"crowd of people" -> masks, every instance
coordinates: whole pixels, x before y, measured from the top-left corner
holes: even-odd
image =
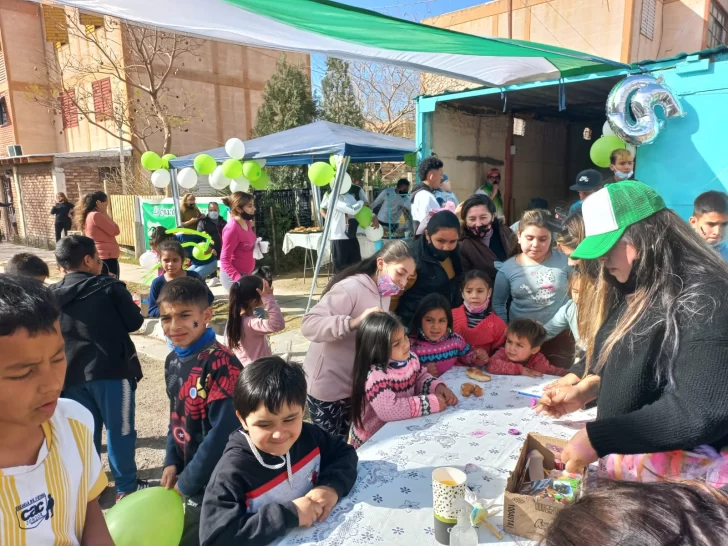
[[[311,343],[302,367],[273,354],[267,337],[286,326],[269,275],[256,274],[253,196],[238,191],[224,200],[232,214],[225,225],[215,204],[203,217],[190,193],[183,198],[182,225],[211,235],[223,285],[229,293],[229,314],[223,343],[210,328],[213,295],[202,280],[215,272],[189,260],[180,240],[160,230],[151,239],[162,265],[151,289],[150,314],[158,317],[171,348],[165,364],[166,391],[170,401],[169,429],[160,485],[178,492],[186,503],[182,545],[269,544],[293,528],[321,522],[356,483],[358,449],[388,422],[437,413],[459,402],[447,383],[447,371],[458,364],[498,375],[555,376],[533,411],[558,418],[590,405],[597,406],[597,418],[573,436],[560,456],[568,471],[578,472],[601,459],[609,477],[636,483],[606,482],[558,515],[542,545],[614,544],[626,537],[646,537],[641,544],[724,544],[728,523],[728,465],[715,466],[728,458],[728,384],[723,374],[728,361],[728,251],[723,239],[728,227],[728,195],[713,190],[698,196],[690,222],[680,219],[651,187],[633,180],[633,158],[622,150],[612,154],[614,179],[604,181],[598,171],[582,171],[572,188],[580,197],[563,223],[539,206],[529,208],[512,228],[505,223],[499,171],[491,168],[482,187],[461,203],[443,183],[443,161],[433,156],[419,163],[419,183],[409,195],[409,182],[401,180],[372,203],[377,221],[398,232],[401,213],[412,216],[414,241],[393,240],[362,261],[349,223],[367,199],[357,184],[334,204],[325,197],[322,212],[331,214],[333,257],[337,270],[318,302],[302,319],[301,332]],[[135,390],[143,374],[129,333],[141,327],[142,315],[118,276],[118,226],[108,217],[106,195],[96,191],[74,208],[84,234],[61,237],[54,252],[64,279],[47,289],[48,266],[32,254],[17,254],[0,277],[0,401],[1,522],[5,536],[40,545],[65,536],[79,544],[113,544],[96,499],[107,483],[99,458],[102,428],[106,427],[109,461],[119,500],[150,485],[136,476]],[[653,484],[624,457],[632,456],[661,471],[660,480],[701,479],[702,484]],[[71,208],[61,194],[55,212],[64,227]],[[36,505],[53,495],[55,513]]]

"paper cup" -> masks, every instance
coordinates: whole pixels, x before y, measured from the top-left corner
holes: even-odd
[[[264,254],[269,252],[269,247],[270,243],[266,241],[261,241],[260,244],[260,248],[262,253],[264,253]]]
[[[464,499],[466,490],[466,474],[460,470],[450,467],[442,467],[434,470],[432,476],[434,518],[435,538],[440,544],[449,545],[450,541],[450,530],[457,522],[457,510],[454,505],[456,500]]]

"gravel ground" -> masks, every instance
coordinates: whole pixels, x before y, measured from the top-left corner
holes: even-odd
[[[169,417],[169,402],[166,394],[164,382],[164,362],[141,354],[140,358],[144,377],[139,383],[136,393],[136,427],[137,433],[136,460],[139,478],[152,480],[152,485],[157,485],[162,473]],[[106,448],[106,435],[104,431],[102,450],[102,462],[109,481],[109,485],[99,499],[103,509],[107,509],[114,505],[116,492],[109,469]]]

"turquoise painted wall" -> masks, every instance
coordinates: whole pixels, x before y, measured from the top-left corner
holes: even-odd
[[[728,55],[722,55],[712,62],[707,59],[691,58],[665,70],[652,70],[653,75],[662,75],[666,83],[679,98],[687,115],[682,118],[668,119],[664,130],[653,144],[640,147],[637,153],[636,179],[654,187],[664,198],[668,206],[686,219],[692,214],[692,203],[699,194],[709,190],[727,191],[728,187]]]

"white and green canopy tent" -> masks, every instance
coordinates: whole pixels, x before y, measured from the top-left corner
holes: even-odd
[[[514,83],[554,79],[609,70],[627,65],[576,51],[525,41],[476,36],[411,22],[328,0],[57,0],[55,3],[207,38],[267,48],[321,54],[347,59],[376,61],[460,79],[488,86],[500,86]]]

